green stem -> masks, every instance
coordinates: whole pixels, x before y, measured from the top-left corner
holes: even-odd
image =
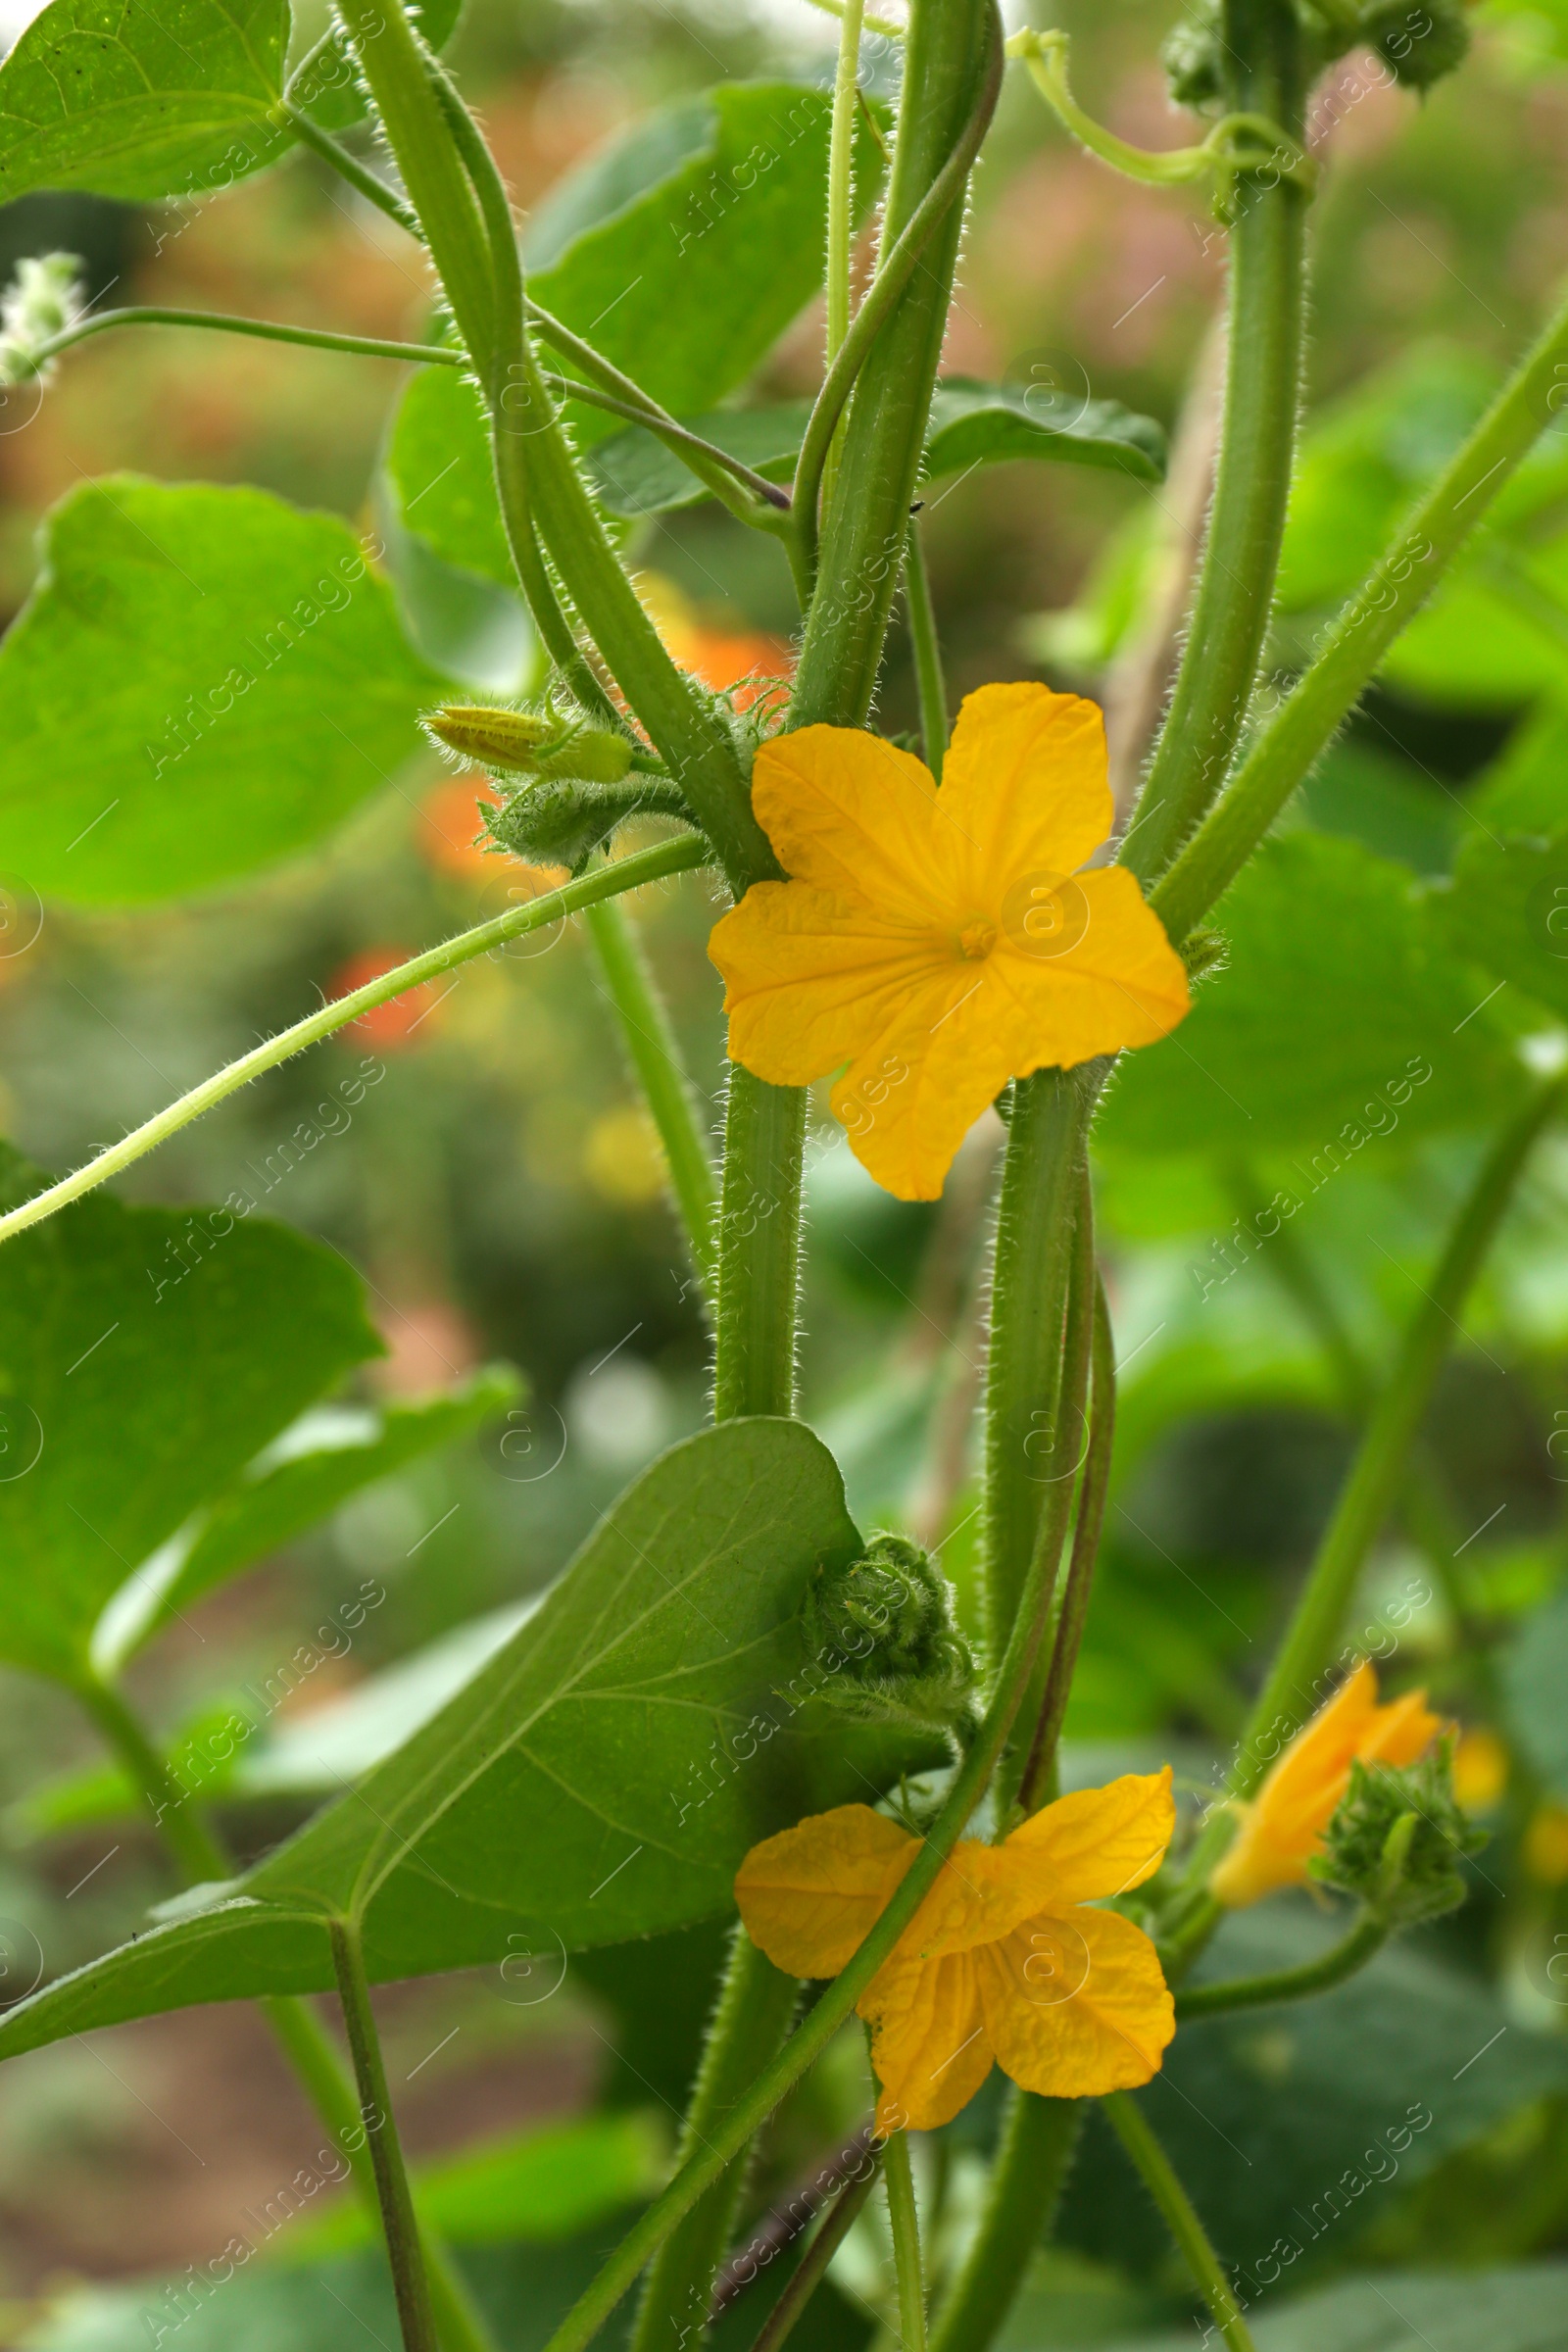
[[[316,124],[307,113],[284,97],[277,111],[301,140],[368,202],[417,241],[424,242],[423,228],[416,213],[396,196],[377,175]]]
[[[1162,2216],[1230,2352],[1254,2352],[1253,2342],[1229,2282],[1197,2213],[1139,2105],[1125,2092],[1115,2092],[1102,2099],[1102,2107]]]
[[[461,368],[467,365],[466,354],[451,346],[405,343],[306,328],[252,318],[158,306],[133,306],[91,314],[40,346],[32,356],[39,368],[77,344],[108,330],[130,326],[157,325],[213,330],[283,343],[415,364],[435,364]]]
[[[925,2352],[926,2335],[924,2287],[918,2218],[906,2129],[894,2132],[887,2141],[883,2170],[894,2257],[899,2312],[900,2352]]]
[[[1568,364],[1568,304],[1563,304],[1494,404],[1425,497],[1417,503],[1377,566],[1336,618],[1317,657],[1274,718],[1258,735],[1223,797],[1156,888],[1152,903],[1173,940],[1179,943],[1222,896],[1358,699],[1394,641],[1431,594],[1453,558],[1562,404],[1563,367]]]
[[[825,2275],[830,2263],[865,2203],[877,2178],[881,2160],[881,2150],[875,2147],[867,2153],[862,2172],[847,2180],[753,2343],[750,2352],[779,2352]]]
[[[1019,1801],[1028,1814],[1050,1800],[1055,1791],[1057,1750],[1088,1613],[1107,1494],[1114,1436],[1115,1400],[1114,1348],[1103,1287],[1095,1277],[1092,1343],[1092,1396],[1088,1448],[1079,1494],[1076,1526],[1035,1740],[1020,1784]]]
[[[1389,1923],[1373,1912],[1367,1912],[1341,1941],[1316,1960],[1290,1969],[1183,1989],[1176,1994],[1177,2022],[1238,2009],[1266,2006],[1309,1997],[1343,1983],[1366,1965],[1384,1945],[1391,1932]]]
[[[1077,2144],[1082,2113],[1082,2102],[1045,2098],[1013,2088],[990,2179],[981,2225],[950,2294],[939,2311],[932,2334],[931,2352],[986,2352],[1011,2310],[1034,2253],[1049,2233]]]
[[[1240,1743],[1227,1788],[1231,1797],[1246,1797],[1255,1789],[1282,1744],[1315,1711],[1321,1680],[1364,1562],[1397,1498],[1408,1458],[1469,1295],[1533,1146],[1561,1103],[1568,1081],[1561,1078],[1536,1092],[1489,1152],[1463,1202],[1441,1260],[1404,1334],[1393,1370],[1367,1423],[1350,1472],[1307,1575],[1293,1617]],[[1233,1818],[1217,1806],[1194,1846],[1186,1874],[1195,1907],[1176,1921],[1166,1943],[1174,1968],[1187,1965],[1217,1923],[1219,1910],[1205,1890],[1208,1874],[1234,1833]]]
[[[714,1222],[718,1192],[710,1154],[701,1130],[694,1092],[663,1002],[631,922],[619,906],[608,901],[586,910],[585,919],[621,1030],[622,1041],[662,1144],[671,1186],[693,1261],[705,1290],[710,1292],[714,1270]]]
[[[990,1344],[987,1362],[982,1590],[987,1637],[996,1655],[1012,1629],[1047,1498],[1070,1497],[1072,1480],[1061,1476],[1056,1447],[1082,1433],[1063,1428],[1063,1339],[1072,1267],[1076,1205],[1083,1195],[1087,1128],[1100,1077],[1095,1064],[1083,1071],[1042,1070],[1014,1085],[993,1256]]]
[[[410,23],[401,0],[342,0],[338,13],[354,47],[415,212],[421,224],[460,333],[475,367],[488,376],[494,359],[495,285],[480,208],[426,71],[424,47]]]
[[[535,528],[551,554],[565,590],[605,662],[699,817],[738,896],[756,879],[776,877],[780,869],[753,811],[740,755],[717,708],[673,662],[627,577],[580,474],[547,391],[527,331],[525,291],[510,204],[493,158],[443,69],[409,37],[394,61],[395,74],[417,74],[477,201],[496,290],[495,357],[483,372],[491,419],[497,486],[505,525],[525,594],[538,564]],[[442,268],[442,241],[431,223],[432,252]]]
[[[789,494],[649,402],[631,400],[577,379],[542,370],[540,380],[557,397],[578,399],[645,429],[669,447],[739,520],[782,534],[786,527]]]
[[[979,12],[990,28],[984,75],[950,147],[906,219],[902,211],[908,181],[928,159],[930,117],[937,109],[903,109],[884,226],[884,251],[874,278],[824,378],[802,440],[792,497],[796,527],[810,567],[817,554],[818,507],[827,460],[846,404],[891,319],[909,310],[918,328],[924,365],[899,404],[903,434],[901,476],[907,475],[907,490],[876,569],[868,577],[867,613],[881,613],[876,642],[878,659],[899,567],[942,336],[931,353],[932,288],[940,288],[938,314],[944,334],[962,214],[960,199],[992,118],[1003,79],[1002,30],[993,6],[953,10],[945,39],[928,28],[929,8],[916,3],[910,21],[906,82],[937,98],[944,82],[973,86],[973,52],[956,47],[941,57],[942,72],[921,54],[922,43],[945,52],[959,20]],[[855,498],[832,502],[829,513],[865,507],[870,486],[855,473]],[[829,562],[827,578],[860,578],[867,568]],[[884,418],[874,437],[885,459],[893,457]],[[929,247],[931,259],[911,289],[911,281]],[[841,467],[849,463],[849,435],[841,445]],[[888,350],[910,338],[889,333]],[[917,127],[906,141],[906,125],[912,118]],[[920,150],[919,166],[910,161],[912,149]]]
[[[905,558],[906,596],[917,687],[922,741],[926,765],[940,784],[950,732],[948,699],[939,637],[920,530],[916,520],[911,518],[906,541]]]
[[[846,0],[842,12],[831,122],[827,212],[825,366],[831,368],[849,333],[854,206],[854,160],[864,0]],[[842,432],[836,432],[829,446],[822,476],[822,497],[830,500],[842,445]]]
[[[679,2154],[685,2162],[709,2147],[756,2078],[760,2053],[775,2053],[799,2003],[799,1984],[774,1967],[739,1928],[682,2132]],[[707,2328],[715,2278],[728,2246],[745,2175],[745,2164],[737,2159],[714,2180],[665,2239],[652,2264],[630,2341],[630,2352],[668,2352],[668,2346],[699,2342]]]
[[[1121,857],[1143,882],[1162,872],[1220,789],[1245,724],[1268,627],[1292,469],[1305,330],[1305,192],[1283,175],[1273,187],[1244,173],[1239,179],[1232,229],[1228,351],[1223,419],[1215,489],[1200,578],[1172,701]],[[1302,36],[1294,11],[1274,0],[1226,0],[1224,37],[1230,108],[1262,113],[1299,139],[1303,96]]]
[[[795,1408],[796,1338],[801,1268],[801,1193],[806,1122],[805,1090],[771,1086],[738,1064],[730,1064],[717,1250],[713,1416],[716,1421],[742,1414],[792,1414]]]
[[[369,2141],[405,2352],[438,2352],[429,2293],[412,2197],[391,2105],[357,1923],[334,1917],[327,1922],[332,1956],[365,2126]]]
[[[782,2050],[755,2079],[702,2153],[691,2157],[624,2239],[544,2348],[544,2352],[581,2352],[662,2242],[828,2044],[854,2007],[937,1879],[990,1783],[1022,1702],[1040,1649],[1055,1564],[1044,1542],[1037,1551],[985,1717],[951,1785],[948,1796],[911,1866],[872,1930],[843,1971],[821,1993]]]
[[[248,1084],[389,1000],[512,941],[602,901],[707,862],[711,853],[701,837],[686,832],[649,850],[606,865],[434,948],[321,1007],[216,1073],[85,1164],[0,1218],[0,1243],[43,1220],[126,1168]]]
[[[187,1885],[220,1882],[234,1875],[232,1859],[207,1826],[200,1809],[192,1805],[117,1687],[93,1675],[74,1689],[132,1782],[142,1789],[166,1844]],[[368,2139],[339,2055],[311,2002],[299,1996],[264,1996],[258,2004],[336,2148],[347,2161],[356,2189],[373,2211],[379,2208]],[[489,2336],[440,2240],[423,2231],[424,2256],[444,2352],[495,2352]]]

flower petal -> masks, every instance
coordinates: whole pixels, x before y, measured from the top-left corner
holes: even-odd
[[[967,1950],[1007,1933],[1042,1906],[1038,1881],[1003,1846],[966,1839],[958,1841],[896,1946],[896,1957],[932,1959]]]
[[[1020,1076],[1047,1064],[1069,1067],[1101,1054],[1152,1043],[1172,1030],[1191,1007],[1186,970],[1158,919],[1146,905],[1135,877],[1122,867],[1077,874],[1044,907],[1018,903],[1004,907],[1002,938],[992,961],[1000,979],[1016,995],[1023,1012],[1028,1045],[1013,1073]]]
[[[894,1022],[934,960],[931,934],[882,921],[862,906],[802,883],[760,883],[719,920],[710,936],[709,955],[725,979],[730,1056],[775,1085],[805,1085],[853,1059]]]
[[[937,967],[908,995],[833,1089],[831,1106],[848,1131],[852,1149],[879,1185],[905,1200],[938,1199],[948,1169],[970,1128],[1012,1074],[1020,1029],[1015,998],[996,981],[996,956]]]
[[[1079,1907],[1062,1914],[1043,1914],[974,1955],[984,2020],[999,2063],[1019,2086],[1046,2096],[1080,2097],[1137,2085],[1152,2079],[1174,2033],[1174,2006],[1152,1940],[1119,1913]]]
[[[883,2132],[902,2128],[932,2130],[952,2119],[975,2093],[991,2070],[993,2055],[982,2013],[973,1954],[962,1953],[932,1961],[893,1959],[876,1974],[858,2007],[872,2029],[872,2062],[881,2086],[875,2128]]]
[[[1415,1762],[1443,1730],[1445,1720],[1427,1708],[1425,1690],[1415,1690],[1375,1711],[1367,1732],[1357,1747],[1357,1755],[1367,1763],[1379,1762],[1397,1767]]]
[[[940,817],[956,839],[940,846],[977,905],[991,906],[1002,888],[1034,871],[1070,876],[1108,836],[1113,819],[1102,713],[1094,703],[1030,682],[982,686],[964,699],[946,758],[939,801]]]
[[[1155,1775],[1125,1775],[1102,1788],[1075,1791],[1035,1813],[1007,1838],[1002,1850],[1026,1867],[1027,1880],[1038,1890],[1037,1908],[1054,1910],[1126,1891],[1146,1882],[1159,1866],[1175,1827],[1171,1766]]]
[[[932,855],[932,813],[938,791],[923,761],[863,730],[817,725],[768,739],[758,752],[752,777],[753,808],[789,875],[877,911],[881,917],[914,923],[951,920],[947,880],[953,869]]]
[[[734,1882],[737,1901],[747,1933],[777,1968],[804,1978],[830,1978],[843,1969],[876,1922],[920,1847],[917,1838],[864,1805],[853,1804],[813,1816],[759,1844],[746,1856]]]

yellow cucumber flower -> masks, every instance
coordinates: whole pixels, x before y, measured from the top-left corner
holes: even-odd
[[[1245,1907],[1281,1887],[1308,1883],[1307,1865],[1348,1789],[1352,1760],[1401,1767],[1415,1762],[1443,1729],[1443,1720],[1427,1708],[1425,1690],[1414,1691],[1388,1705],[1378,1704],[1378,1679],[1371,1661],[1363,1661],[1343,1687],[1284,1748],[1252,1801],[1236,1803],[1241,1830],[1208,1881],[1212,1894],[1227,1907]]]
[[[1092,702],[1025,683],[984,686],[963,702],[939,789],[922,761],[864,731],[818,725],[765,741],[755,760],[752,802],[790,881],[758,883],[714,928],[709,949],[725,981],[731,1057],[767,1082],[796,1087],[840,1070],[831,1100],[856,1153],[878,1183],[902,1199],[934,1199],[969,1127],[1011,1078],[1158,1040],[1189,1008],[1186,969],[1126,868],[1079,870],[1110,832],[1113,813],[1101,710]]]
[[[1021,2087],[1057,2098],[1097,2095],[1149,2082],[1174,2033],[1174,2010],[1153,1944],[1141,1929],[1116,1912],[1085,1906],[1139,1886],[1158,1868],[1174,1825],[1170,1767],[1155,1776],[1125,1776],[1102,1789],[1074,1792],[1035,1814],[999,1845],[962,1839],[856,2006],[872,2031],[872,2057],[880,2088],[877,2130],[933,2129],[955,2116],[981,2086],[995,2061]],[[782,1971],[825,1979],[843,1970],[886,1906],[921,1847],[918,1838],[864,1805],[851,1804],[808,1819],[752,1849],[734,1883],[742,1919],[752,1939]]]

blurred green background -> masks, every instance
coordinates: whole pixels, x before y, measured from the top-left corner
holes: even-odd
[[[698,1301],[585,939],[548,932],[288,1065],[141,1164],[122,1189],[137,1200],[219,1200],[241,1186],[363,1269],[388,1348],[381,1393],[418,1395],[495,1357],[521,1368],[529,1401],[503,1427],[359,1496],[319,1535],[202,1607],[142,1675],[148,1709],[172,1725],[269,1665],[362,1578],[384,1581],[388,1599],[295,1706],[329,1706],[391,1660],[546,1584],[627,1476],[703,1418],[707,1345]],[[1069,1730],[1078,1773],[1169,1752],[1197,1787],[1231,1739],[1353,1442],[1354,1380],[1266,1251],[1214,1256],[1239,1212],[1274,1188],[1241,1153],[1105,1152],[1099,1201],[1125,1382],[1115,1509]],[[946,369],[1120,400],[1172,431],[1180,463],[1161,492],[1078,467],[1006,466],[942,485],[922,521],[954,688],[1032,675],[1128,707],[1145,625],[1184,543],[1181,470],[1203,447],[1202,361],[1221,289],[1222,245],[1199,193],[1132,187],[1068,146],[1023,81],[1010,82],[978,183]],[[1315,124],[1328,173],[1317,223],[1308,448],[1274,655],[1287,679],[1312,617],[1347,590],[1541,316],[1568,259],[1568,10],[1481,7],[1471,64],[1421,103],[1348,59]],[[1568,1664],[1563,1502],[1568,1471],[1568,1147],[1542,1151],[1428,1432],[1460,1550],[1446,1583],[1402,1536],[1380,1551],[1364,1597],[1372,1624],[1403,1605],[1388,1687],[1424,1681],[1464,1725],[1463,1784],[1494,1832],[1465,1913],[1427,1939],[1488,2017],[1559,2037],[1568,2022],[1568,1760],[1549,1737]],[[471,849],[473,789],[416,758],[326,850],[239,892],[121,918],[50,909],[34,941],[0,958],[0,1129],[44,1167],[64,1169],[350,979],[496,910],[506,887]],[[44,2053],[0,2078],[0,2291],[19,2329],[71,2281],[181,2269],[288,2175],[300,2116],[250,2018],[220,2010]],[[978,1260],[1000,1131],[978,1130],[936,1211],[901,1206],[864,1180],[824,1115],[812,1152],[804,1409],[841,1454],[858,1517],[914,1526],[963,1587],[971,1526]],[[0,425],[0,618],[28,594],[40,516],[81,478],[123,466],[167,480],[250,481],[369,526],[395,374],[377,364],[270,346],[136,334],[74,352],[40,409],[12,397]],[[1442,877],[1475,824],[1561,825],[1568,739],[1568,595],[1554,599],[1551,557],[1568,518],[1549,481],[1468,612],[1393,663],[1288,822],[1364,843],[1407,876]],[[651,2115],[652,2140],[612,2149],[620,2199],[643,2193],[680,2093],[713,1957],[702,1938],[687,1951],[585,1963],[557,1998],[516,2003],[461,1979],[390,1998],[393,2081],[405,2080],[416,2149],[610,2105]],[[38,197],[0,212],[0,264],[57,245],[86,256],[94,291],[408,338],[421,332],[428,289],[406,241],[305,153],[197,213]],[[470,0],[451,55],[523,208],[641,109],[732,75],[829,76],[835,32],[805,1]],[[1510,2260],[1568,2248],[1568,2093],[1554,2076],[1516,2083],[1341,2229],[1319,2267]],[[166,1886],[141,1829],[54,1829],[26,1797],[94,1758],[65,1698],[7,1673],[0,1707],[0,1921],[49,1921],[51,1954],[81,1960],[127,1935]],[[1379,1144],[1310,1198],[1292,1239],[1325,1267],[1336,1321],[1370,1363],[1386,1355],[1475,1146],[1452,1134]],[[682,656],[718,685],[786,652],[793,613],[777,551],[707,507],[643,526],[633,551]],[[1125,136],[1161,146],[1187,137],[1156,62],[1169,6],[1064,5],[1080,98]],[[707,884],[687,881],[634,907],[701,1089],[718,1118],[721,1033]],[[1071,2342],[1179,2311],[1157,2245],[1119,2267],[1086,2223],[1041,2291]],[[767,2179],[781,2180],[855,2112],[855,2089],[826,2086],[781,2132]],[[814,384],[821,322],[809,313],[777,352],[763,389],[787,397]],[[891,647],[880,719],[891,733],[915,723],[904,636]],[[299,1817],[287,1799],[236,1811],[231,1833],[253,1851]],[[380,1074],[347,1119],[337,1090],[368,1058]],[[1296,2062],[1262,2040],[1247,2061],[1261,2083]],[[984,2101],[955,2138],[955,2164],[987,2129]],[[870,83],[891,90],[894,62],[870,41]]]

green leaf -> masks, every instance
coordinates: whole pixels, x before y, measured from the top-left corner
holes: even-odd
[[[459,2154],[413,2169],[422,2216],[450,2245],[548,2242],[572,2237],[630,2204],[650,2200],[667,2175],[670,2134],[654,2112],[642,2109],[535,2128],[464,2148]],[[290,2232],[279,2244],[279,2255],[293,2267],[377,2241],[379,2232],[371,2213],[350,2195]]]
[[[1326,2261],[1342,2263],[1387,2200],[1509,2114],[1568,2082],[1568,2044],[1511,2022],[1483,1982],[1444,1967],[1413,1936],[1388,1948],[1351,1981],[1309,2002],[1193,2021],[1181,2028],[1159,2077],[1138,2096],[1224,2261],[1264,2287],[1269,2257],[1293,2286]],[[1165,2262],[1167,2240],[1107,2128],[1096,2116],[1064,2201],[1062,2235],[1085,2251],[1137,2272],[1154,2272]],[[1320,1920],[1304,1898],[1277,1899],[1228,1919],[1201,1969],[1204,1980],[1262,1973],[1314,1956],[1344,1932],[1344,1919]]]
[[[1453,950],[1561,1016],[1568,1016],[1568,828],[1549,840],[1476,832],[1464,846],[1456,862],[1453,888],[1440,903]]]
[[[108,1600],[191,1515],[353,1365],[381,1351],[356,1275],[340,1256],[272,1222],[235,1218],[226,1210],[131,1209],[100,1191],[0,1249],[0,1357],[5,1453],[0,1458],[0,1658],[68,1681],[82,1672],[95,1623]],[[34,1194],[45,1179],[7,1152],[0,1160],[0,1197],[8,1206]]]
[[[706,413],[745,381],[822,284],[830,101],[819,92],[786,82],[736,82],[658,110],[564,179],[533,216],[523,245],[532,295],[675,414]],[[487,432],[477,398],[453,370],[431,368],[415,378],[405,394],[387,450],[386,478],[400,524],[446,563],[514,590],[515,578],[497,508]],[[864,125],[857,135],[857,218],[866,217],[878,191],[882,165]],[[621,433],[613,416],[575,402],[569,408],[575,437],[585,449]],[[541,357],[558,371],[576,372],[541,342]]]
[[[1099,1133],[1107,1150],[1152,1152],[1292,1151],[1304,1154],[1298,1172],[1311,1190],[1376,1140],[1486,1125],[1517,1100],[1525,1080],[1500,1004],[1478,1009],[1487,987],[1454,958],[1433,903],[1403,870],[1348,841],[1302,832],[1269,842],[1222,902],[1216,922],[1231,944],[1229,965],[1199,988],[1191,1014],[1167,1039],[1124,1058]]]
[[[419,747],[416,716],[445,686],[406,646],[388,589],[341,520],[296,511],[258,489],[197,485],[166,487],[123,475],[81,486],[51,513],[37,586],[0,647],[0,737],[8,746],[0,796],[0,864],[43,895],[81,905],[119,905],[170,898],[256,870],[322,837]]]
[[[210,1503],[125,1592],[125,1609],[101,1628],[94,1653],[103,1671],[114,1672],[154,1634],[208,1592],[328,1517],[349,1496],[506,1412],[522,1395],[521,1383],[511,1367],[497,1364],[449,1392],[415,1404],[315,1408],[247,1466],[239,1480]]]
[[[948,379],[935,392],[924,461],[925,480],[1011,460],[1044,459],[1121,470],[1150,483],[1164,478],[1165,440],[1159,425],[1111,402],[1092,402],[1055,424],[1028,407],[1029,390]],[[667,512],[699,503],[710,494],[669,447],[640,427],[630,427],[596,445],[586,467],[597,496],[609,512],[629,517]],[[691,429],[770,479],[787,480],[799,451],[812,404],[801,400],[757,410],[720,410],[680,418]]]
[[[362,1921],[369,1972],[380,1980],[532,1956],[530,1964],[727,1913],[734,1870],[754,1842],[808,1812],[886,1788],[901,1769],[937,1760],[871,1730],[853,1729],[809,1693],[824,1670],[806,1657],[799,1608],[808,1578],[860,1552],[831,1455],[803,1424],[760,1418],[730,1422],[671,1448],[623,1494],[534,1615],[446,1707],[363,1784],[242,1879],[182,1900],[177,1917],[12,2010],[0,2024],[0,2058],[67,2033],[195,2002],[330,1985],[325,1920],[336,1913]]]
[[[83,189],[131,201],[207,196],[271,161],[292,141],[270,117],[280,95],[289,0],[55,0],[24,29],[0,68],[0,203],[36,189]]]
[[[1557,2352],[1568,2331],[1568,2263],[1544,2263],[1445,2276],[1424,2272],[1384,2272],[1375,2279],[1348,2279],[1274,2311],[1265,2304],[1245,2313],[1259,2352]],[[1105,2344],[1104,2352],[1193,2352],[1194,2336],[1191,2329]]]
[[[1564,1592],[1531,1614],[1515,1632],[1502,1658],[1502,1685],[1510,1728],[1538,1776],[1559,1799],[1568,1799],[1568,1718],[1563,1705],[1564,1690],[1568,1689],[1568,1592]]]

